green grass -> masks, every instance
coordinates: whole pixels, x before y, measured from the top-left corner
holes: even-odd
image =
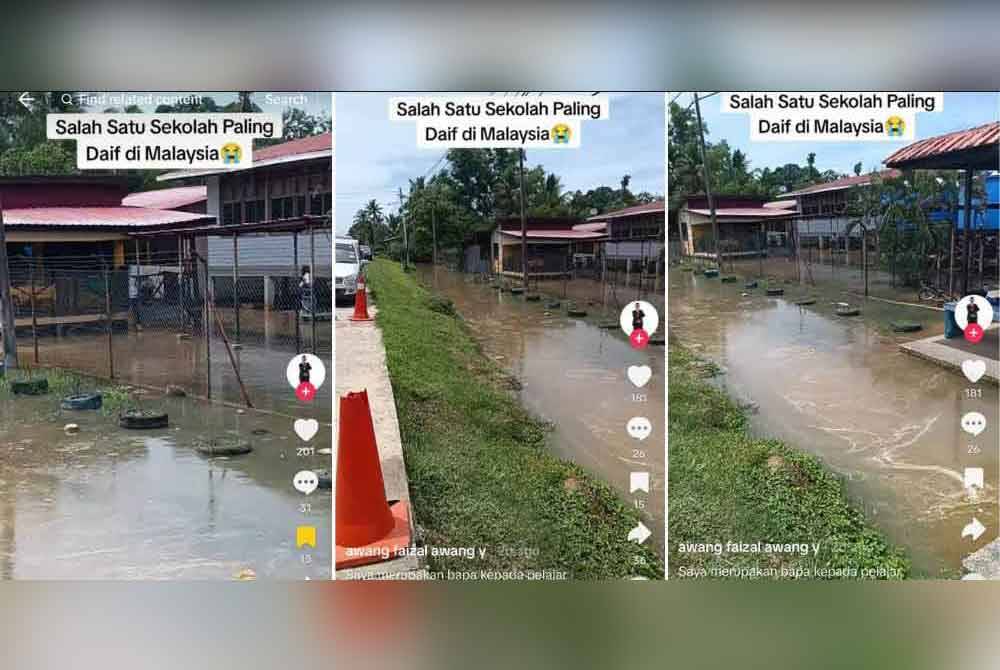
[[[377,324],[383,331],[388,367],[396,398],[412,502],[429,547],[483,547],[487,552],[484,558],[472,560],[440,556],[428,558],[433,571],[532,570],[558,570],[575,579],[601,579],[640,575],[654,578],[662,576],[659,558],[648,548],[625,540],[638,517],[611,489],[572,464],[558,459],[546,451],[546,426],[528,414],[508,392],[510,378],[484,356],[448,300],[431,294],[394,263],[378,259],[368,266],[368,277],[378,296]]]
[[[0,379],[0,396],[11,396],[11,382],[22,380],[44,378],[48,380],[49,392],[46,396],[52,400],[54,406],[58,407],[63,397],[77,393],[97,391],[103,395],[101,413],[106,415],[117,414],[121,409],[130,407],[134,404],[127,387],[97,380],[69,371],[56,368],[34,368],[27,366],[20,369],[8,371],[5,377]]]
[[[721,576],[712,568],[778,570],[806,569],[813,578],[819,569],[860,571],[882,569],[897,577],[907,575],[910,565],[902,552],[889,544],[849,502],[842,481],[814,457],[775,440],[754,438],[748,433],[746,416],[725,394],[706,380],[717,371],[672,340],[669,347],[670,495],[670,557],[672,577]],[[802,557],[797,554],[701,553],[680,552],[681,543],[784,542],[819,543],[819,555]],[[856,576],[847,571],[839,576]]]

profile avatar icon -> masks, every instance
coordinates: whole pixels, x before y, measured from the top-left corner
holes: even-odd
[[[222,159],[224,164],[238,165],[241,161],[242,155],[242,149],[240,145],[234,142],[230,142],[223,145],[221,148]]]
[[[552,135],[552,140],[554,144],[569,144],[572,134],[571,128],[566,123],[559,123],[554,126],[551,131]]]
[[[903,118],[894,115],[889,117],[886,121],[886,130],[889,137],[903,137],[906,125]]]
[[[633,329],[643,329],[643,322],[645,315],[642,309],[640,302],[635,302],[632,314],[632,325]]]
[[[313,354],[304,353],[295,355],[289,362],[286,368],[286,379],[300,401],[305,402],[312,402],[325,381],[326,373],[323,361]]]
[[[659,318],[656,308],[650,303],[642,300],[628,302],[620,312],[619,323],[624,334],[628,336],[631,346],[636,349],[643,349],[649,344],[653,334],[658,330]]]

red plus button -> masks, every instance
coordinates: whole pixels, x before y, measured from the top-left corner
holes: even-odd
[[[640,328],[635,328],[632,332],[629,339],[633,348],[637,349],[641,349],[646,347],[649,341],[649,337],[645,330]]]
[[[964,332],[965,338],[970,342],[974,344],[978,343],[982,340],[984,333],[983,329],[980,325],[973,323],[967,326]]]
[[[311,402],[314,398],[316,393],[316,389],[314,385],[308,382],[301,382],[295,390],[295,393],[298,399],[303,402]]]

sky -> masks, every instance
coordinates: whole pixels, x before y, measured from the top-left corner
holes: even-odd
[[[335,128],[336,216],[338,234],[346,233],[356,212],[372,199],[380,203],[386,213],[397,211],[399,204],[398,190],[401,186],[406,194],[409,179],[431,174],[445,166],[442,151],[417,148],[415,123],[388,121],[388,101],[394,94],[337,94]],[[663,93],[610,95],[609,119],[583,122],[580,148],[572,150],[527,149],[526,166],[543,165],[545,169],[558,175],[566,191],[586,190],[603,185],[618,187],[623,174],[631,174],[630,190],[636,193],[644,191],[660,195],[664,194],[664,146],[665,138]]]
[[[750,115],[721,112],[722,96],[716,95],[701,102],[703,121],[708,130],[707,140],[711,142],[726,140],[733,149],[740,149],[749,157],[750,169],[774,168],[789,163],[805,164],[807,153],[816,152],[816,169],[823,171],[830,169],[846,174],[853,174],[853,167],[858,161],[862,162],[864,172],[883,168],[882,161],[896,150],[910,143],[868,142],[750,142]],[[1000,96],[995,93],[945,93],[943,109],[938,113],[917,113],[915,135],[917,140],[984,124],[998,119]],[[675,100],[679,105],[688,106],[692,101],[691,93],[683,93]],[[667,100],[673,100],[676,94],[671,94]],[[699,96],[709,95],[703,92]]]

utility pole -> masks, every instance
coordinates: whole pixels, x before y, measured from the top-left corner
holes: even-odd
[[[520,186],[519,190],[520,210],[521,238],[521,246],[522,284],[526,294],[528,290],[528,268],[527,253],[526,230],[525,198],[524,185],[524,150],[522,147],[519,151],[519,163],[520,169],[519,174]]]
[[[431,205],[432,223],[432,261],[434,266],[437,266],[438,260],[437,252],[436,223],[436,193],[432,199]]]
[[[698,129],[699,149],[702,162],[703,178],[704,186],[710,212],[710,219],[712,227],[714,240],[714,252],[717,266],[721,267],[719,231],[715,205],[711,189],[709,170],[707,163],[706,150],[704,138],[704,133],[698,93],[693,92]]]
[[[403,231],[403,239],[404,249],[401,259],[404,271],[409,267],[409,249],[407,233],[406,220],[403,208],[403,195],[401,187],[398,190],[400,206],[400,219]]]
[[[2,333],[4,356],[4,364],[6,369],[16,369],[18,365],[15,330],[15,323],[5,236],[5,226],[3,216],[3,209],[2,196],[0,196],[0,329]]]

